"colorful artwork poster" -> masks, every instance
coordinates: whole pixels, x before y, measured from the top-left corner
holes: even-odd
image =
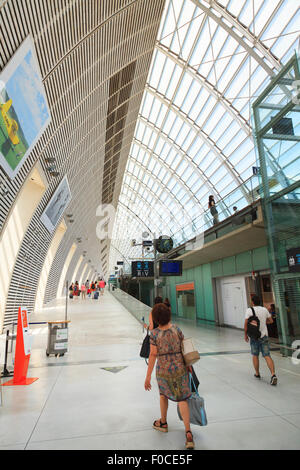
[[[29,36],[22,44],[0,75],[0,164],[4,170],[11,179],[15,178],[34,146],[49,124],[51,120],[50,113],[32,40]]]
[[[50,233],[52,233],[60,219],[63,213],[67,207],[71,200],[71,194],[68,182],[67,176],[65,176],[55,191],[52,197],[40,218],[41,222],[43,223]]]

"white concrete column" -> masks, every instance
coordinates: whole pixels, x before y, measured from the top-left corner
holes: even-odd
[[[47,182],[42,169],[38,163],[28,176],[16,199],[13,207],[9,215],[6,223],[0,235],[0,332],[2,331],[6,304],[8,292],[16,260],[25,234],[32,217],[47,187]]]
[[[43,266],[40,276],[38,286],[35,304],[35,310],[43,307],[43,303],[47,284],[48,277],[51,267],[53,261],[58,248],[61,241],[67,229],[67,227],[65,223],[63,219],[59,226],[57,227],[56,232],[49,247]]]

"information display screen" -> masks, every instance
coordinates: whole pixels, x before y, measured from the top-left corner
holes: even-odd
[[[147,277],[153,277],[154,275],[154,265],[153,261],[133,261],[131,266],[132,272],[132,277],[144,278]]]
[[[168,260],[166,261],[163,260],[159,261],[159,276],[181,276],[182,274],[182,261]]]

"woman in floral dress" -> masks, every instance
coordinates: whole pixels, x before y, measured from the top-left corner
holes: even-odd
[[[170,318],[171,314],[170,310],[166,305],[161,303],[154,306],[152,313],[153,319],[159,326],[150,332],[150,352],[147,375],[145,382],[145,390],[151,390],[151,376],[157,358],[156,374],[160,395],[160,400],[161,418],[153,423],[153,428],[163,432],[168,432],[167,418],[168,400],[178,402],[186,433],[186,448],[190,449],[194,448],[193,436],[190,429],[190,420],[188,404],[186,400],[191,396],[191,392],[189,384],[189,373],[192,369],[185,366],[181,350],[181,343],[184,337],[182,332],[177,326],[170,323]]]

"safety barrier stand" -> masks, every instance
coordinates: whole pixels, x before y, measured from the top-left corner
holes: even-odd
[[[31,349],[33,338],[29,331],[28,313],[27,308],[21,307],[19,308],[17,329],[16,346],[15,357],[14,372],[13,379],[3,384],[2,386],[27,385],[31,384],[39,378],[27,378],[27,374],[30,357]]]

